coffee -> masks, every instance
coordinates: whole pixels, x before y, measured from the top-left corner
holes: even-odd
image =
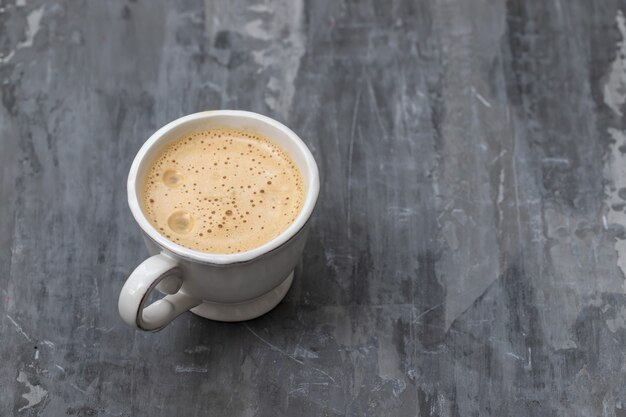
[[[185,247],[203,252],[223,254],[243,252],[265,244],[286,230],[295,220],[303,206],[305,192],[303,178],[298,168],[288,154],[265,137],[256,132],[230,128],[213,128],[188,134],[164,148],[149,168],[144,184],[142,196],[143,210],[154,227],[167,238]]]

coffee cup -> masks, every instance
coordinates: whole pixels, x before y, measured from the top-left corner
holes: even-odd
[[[319,174],[314,158],[304,142],[291,130],[284,125],[268,117],[253,112],[229,110],[218,110],[197,113],[180,118],[161,128],[146,141],[137,154],[131,166],[127,184],[128,203],[132,214],[140,228],[150,256],[133,271],[121,289],[118,305],[120,315],[124,322],[138,329],[149,331],[159,330],[187,310],[201,317],[219,321],[243,321],[258,317],[273,309],[285,296],[293,282],[294,269],[303,251],[308,232],[309,221],[319,194]],[[141,203],[141,190],[151,163],[163,149],[186,134],[196,131],[224,127],[258,132],[288,154],[300,171],[304,184],[304,199],[301,210],[287,229],[268,242],[247,251],[227,254],[202,252],[182,246],[169,239],[157,230],[144,213]],[[166,295],[158,300],[146,305],[154,290]]]

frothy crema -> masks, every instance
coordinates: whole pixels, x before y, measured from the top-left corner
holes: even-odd
[[[143,189],[142,198],[143,211],[156,229],[169,239],[185,247],[204,252],[222,254],[243,252],[265,244],[286,230],[294,221],[302,209],[304,198],[304,185],[301,173],[289,156],[269,140],[256,132],[227,128],[216,128],[191,133],[168,145],[157,157],[149,169]]]

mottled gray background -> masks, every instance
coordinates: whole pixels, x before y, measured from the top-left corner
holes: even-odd
[[[88,416],[626,416],[626,227],[626,1],[550,0],[394,0],[150,1],[0,1],[0,416]],[[117,293],[128,274],[147,254],[125,201],[125,178],[134,153],[154,130],[181,115],[220,107],[261,112],[289,124],[305,140],[318,160],[322,177],[321,197],[313,220],[311,236],[291,290],[280,307],[258,320],[235,324],[209,322],[187,313],[158,334],[139,333],[123,325],[117,314]]]

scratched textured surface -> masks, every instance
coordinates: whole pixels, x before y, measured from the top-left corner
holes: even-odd
[[[286,0],[258,1],[18,1],[0,1],[0,415],[36,416],[478,416],[626,416],[626,298],[625,294],[626,242],[626,1],[401,0],[385,1]],[[281,306],[260,319],[238,324],[211,323],[187,313],[158,334],[138,333],[120,323],[116,307],[118,292],[127,275],[147,254],[125,202],[125,177],[133,155],[152,131],[183,114],[214,108],[240,108],[264,113],[287,123],[307,141],[321,168],[322,190],[305,256],[297,269],[296,282]]]

